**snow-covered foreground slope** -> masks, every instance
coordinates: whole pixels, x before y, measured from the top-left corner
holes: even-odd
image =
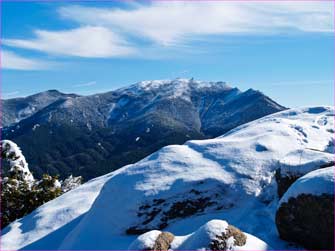
[[[92,180],[75,189],[70,191],[55,199],[43,205],[27,216],[12,223],[1,232],[1,250],[14,250],[26,247],[30,249],[57,249],[58,245],[73,227],[91,206],[105,182],[112,176],[112,174],[108,174]]]
[[[94,180],[48,203],[24,218],[15,222],[5,229],[1,241],[1,249],[17,249],[21,248],[42,249],[127,249],[129,245],[137,236],[125,233],[139,233],[154,229],[163,229],[182,236],[197,230],[200,226],[213,219],[226,220],[243,231],[258,237],[275,249],[283,249],[292,248],[279,239],[274,222],[274,217],[278,201],[274,175],[276,170],[284,165],[286,169],[302,169],[307,165],[309,171],[313,163],[323,163],[333,158],[334,109],[329,107],[316,107],[312,108],[293,109],[271,115],[239,127],[218,138],[208,140],[190,141],[183,145],[174,145],[166,147],[135,164],[126,166],[110,174]]]

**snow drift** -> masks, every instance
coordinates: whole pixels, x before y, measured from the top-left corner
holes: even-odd
[[[94,180],[44,205],[29,215],[15,222],[5,229],[1,241],[2,249],[18,249],[22,248],[45,249],[126,249],[138,234],[154,229],[164,229],[180,236],[186,235],[196,230],[211,219],[224,219],[238,228],[263,240],[275,249],[288,249],[287,243],[279,239],[274,220],[278,200],[274,175],[284,159],[292,159],[292,155],[299,153],[298,162],[286,162],[286,168],[290,165],[292,169],[301,168],[300,164],[328,158],[329,144],[333,139],[334,111],[332,107],[314,107],[312,108],[292,109],[265,117],[232,130],[224,135],[215,139],[190,141],[183,145],[174,145],[165,147],[135,164],[126,166],[110,174]],[[299,154],[307,149],[314,152],[312,159],[309,155]]]

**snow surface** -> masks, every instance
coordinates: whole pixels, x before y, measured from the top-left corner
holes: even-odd
[[[17,117],[17,121],[18,121],[27,117],[31,115],[36,111],[36,107],[34,106],[28,106],[18,111]]]
[[[197,230],[191,234],[187,236],[184,240],[179,246],[173,245],[175,249],[186,250],[193,250],[204,249],[204,248],[208,247],[211,241],[212,240],[216,239],[216,236],[220,236],[222,233],[226,233],[226,230],[229,224],[225,221],[219,220],[212,220],[202,226]]]
[[[131,250],[146,250],[150,247],[153,247],[155,243],[156,240],[161,233],[161,231],[157,230],[153,230],[139,236],[136,240],[132,242],[128,249]]]
[[[226,232],[228,225],[227,221],[219,220],[211,220],[202,226],[194,232],[190,234],[182,236],[175,236],[173,241],[171,244],[171,250],[208,250],[210,242],[216,239],[216,236],[219,236]],[[231,237],[227,240],[228,244],[229,250],[270,250],[271,248],[264,242],[256,237],[246,233],[244,233],[247,237],[246,244],[243,246],[234,246],[234,239],[235,238]],[[155,241],[161,232],[157,230],[153,230],[141,235],[129,246],[128,250],[142,250],[147,249],[154,246]]]
[[[279,207],[283,203],[288,202],[291,197],[295,198],[302,194],[322,195],[323,194],[334,194],[334,166],[326,168],[320,169],[310,172],[297,180],[292,185],[288,190],[283,196],[279,203]]]
[[[284,241],[280,240],[275,225],[274,218],[278,203],[274,173],[281,166],[280,162],[308,149],[318,149],[313,154],[313,158],[303,155],[301,163],[317,161],[328,161],[328,155],[323,152],[333,138],[333,123],[334,110],[330,107],[314,107],[312,108],[293,109],[270,115],[239,127],[216,139],[189,141],[185,144],[167,146],[138,162],[91,181],[42,206],[29,215],[15,222],[4,229],[1,241],[3,250],[24,248],[41,249],[127,249],[136,236],[126,235],[125,231],[132,226],[157,229],[165,213],[172,208],[175,203],[196,199],[202,196],[208,197],[213,203],[197,213],[188,217],[174,218],[168,221],[168,225],[164,230],[169,231],[178,236],[184,236],[195,231],[211,219],[224,219],[234,226],[263,240],[275,249],[293,249]],[[159,199],[164,199],[164,204],[154,206],[162,210],[145,225],[143,216],[138,215],[141,207],[150,206]]]
[[[32,213],[25,217],[17,220],[1,231],[1,250],[33,249],[37,250],[50,249],[57,249],[61,241],[91,206],[101,189],[103,185],[111,176],[111,174],[109,174],[92,180],[72,190],[53,200],[48,202],[35,210]]]
[[[326,152],[320,152],[319,150],[309,149],[300,149],[287,155],[282,161],[280,161],[281,176],[292,176],[299,177],[319,168],[320,166],[332,164],[334,163],[334,154]]]

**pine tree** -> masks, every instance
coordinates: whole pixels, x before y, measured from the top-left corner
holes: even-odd
[[[14,220],[21,217],[26,214],[30,211],[26,204],[27,196],[30,192],[34,179],[32,175],[29,170],[28,165],[20,149],[14,142],[6,140],[2,140],[1,143],[1,158],[9,163],[10,170],[8,172],[8,176],[3,178],[1,181],[1,219],[2,227],[7,225]]]
[[[3,140],[1,143],[1,158],[9,163],[10,168],[6,177],[1,180],[1,229],[10,223],[28,214],[43,204],[80,185],[82,180],[81,176],[75,177],[69,176],[64,182],[60,182],[57,176],[51,176],[47,174],[44,174],[41,180],[36,180],[30,172],[26,160],[18,146],[14,142],[7,140]]]
[[[11,222],[18,218],[20,218],[31,211],[27,203],[27,200],[31,191],[30,185],[25,181],[21,181],[17,179],[7,177],[3,179],[1,190],[1,220],[2,226],[0,227],[4,227]]]

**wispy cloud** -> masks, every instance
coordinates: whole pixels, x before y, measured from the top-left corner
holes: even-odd
[[[98,83],[95,81],[90,81],[92,82],[88,82],[74,85],[73,87],[87,87],[96,85]]]
[[[12,91],[14,92],[9,92],[1,93],[1,98],[4,99],[12,98],[18,95],[19,93],[19,91]]]
[[[35,39],[3,39],[3,44],[10,46],[41,51],[52,54],[56,54],[66,56],[72,56],[98,58],[111,57],[126,56],[135,53],[135,49],[130,47],[124,39],[109,29],[103,27],[93,26],[85,26],[74,29],[58,31],[35,30]]]
[[[1,68],[5,69],[18,70],[44,70],[48,69],[51,65],[51,63],[45,61],[23,57],[13,52],[5,50],[1,50]]]
[[[59,11],[62,17],[76,21],[81,24],[98,25],[122,31],[124,33],[135,35],[151,39],[155,42],[166,46],[190,40],[193,36],[227,34],[242,34],[247,33],[251,34],[285,32],[299,31],[300,32],[333,32],[333,10],[331,2],[268,2],[264,1],[248,3],[249,2],[181,2],[177,2],[153,2],[149,5],[137,5],[137,7],[129,9],[96,8],[79,6],[72,6],[62,7]]]
[[[214,35],[249,34],[271,34],[299,32],[318,32],[327,33],[333,32],[333,2],[313,2],[309,1],[289,2],[275,2],[259,1],[255,2],[199,1],[187,2],[175,1],[171,2],[165,1],[154,1],[149,3],[131,2],[129,8],[123,9],[119,8],[93,7],[76,5],[62,6],[58,11],[63,20],[70,20],[78,23],[78,27],[74,29],[52,31],[35,29],[35,38],[23,39],[4,39],[3,43],[8,46],[36,50],[55,55],[94,58],[129,57],[148,56],[146,52],[158,47],[162,52],[168,47],[177,47],[183,51],[183,45],[190,44],[199,38]]]

